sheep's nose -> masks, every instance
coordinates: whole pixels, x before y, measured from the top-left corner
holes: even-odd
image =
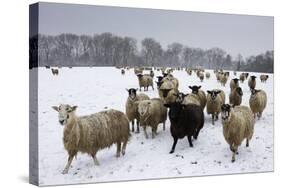
[[[62,126],[64,122],[64,120],[59,120],[59,122]]]

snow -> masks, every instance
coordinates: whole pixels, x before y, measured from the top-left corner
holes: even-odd
[[[53,76],[50,69],[38,68],[38,75],[39,89],[38,93],[39,139],[39,185],[50,185],[100,182],[179,177],[259,172],[273,171],[273,74],[270,75],[266,83],[262,83],[257,78],[257,87],[266,91],[268,98],[267,106],[261,119],[256,121],[254,135],[250,143],[250,148],[245,148],[245,140],[239,148],[239,155],[237,155],[235,163],[231,163],[231,153],[222,133],[222,127],[220,118],[213,126],[211,122],[211,117],[205,113],[205,124],[199,135],[199,139],[193,142],[194,147],[190,149],[187,139],[179,140],[174,153],[169,154],[173,141],[169,131],[170,121],[166,122],[166,132],[159,124],[158,133],[155,139],[151,139],[151,129],[148,129],[149,139],[145,139],[142,129],[139,134],[133,133],[127,146],[126,155],[119,158],[115,158],[116,146],[99,151],[97,157],[101,165],[96,167],[91,157],[86,154],[78,154],[77,159],[73,161],[69,173],[65,175],[61,174],[67,161],[68,156],[62,142],[63,128],[58,122],[58,114],[50,107],[55,105],[64,104],[77,105],[77,115],[85,115],[95,113],[108,108],[118,109],[125,112],[125,103],[128,95],[125,88],[138,87],[137,78],[131,70],[122,75],[120,70],[113,67],[77,67],[72,69],[66,68],[61,68],[58,76]],[[202,85],[203,91],[214,89],[223,89],[226,93],[227,102],[230,91],[229,80],[224,88],[218,83],[212,70],[208,70],[211,74],[211,78],[201,83],[194,73],[189,77],[185,71],[176,71],[172,74],[179,79],[179,90],[185,92],[190,92],[189,85]],[[241,84],[244,94],[242,103],[248,106],[250,92],[246,81]],[[152,97],[158,97],[158,92],[155,85],[155,90],[150,89],[145,93]],[[231,71],[230,78],[235,78]],[[260,73],[249,73],[254,74],[259,77]],[[161,74],[156,71],[156,76]]]

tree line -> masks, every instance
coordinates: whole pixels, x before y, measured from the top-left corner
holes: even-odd
[[[107,33],[96,34],[92,36],[86,35],[79,35],[67,33],[53,36],[40,34],[30,38],[30,67],[45,66],[113,66],[121,67],[126,66],[151,66],[189,67],[194,68],[199,67],[211,69],[225,69],[241,71],[268,72],[273,72],[273,51],[267,51],[261,54],[244,58],[239,54],[235,57],[233,57],[223,49],[216,47],[208,49],[194,48],[176,42],[170,44],[164,49],[159,42],[152,38],[144,38],[141,42],[141,49],[138,49],[136,39],[131,37],[122,37],[106,32]]]

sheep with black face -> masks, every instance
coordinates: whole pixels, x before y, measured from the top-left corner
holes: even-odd
[[[211,114],[212,116],[212,123],[214,126],[214,121],[218,120],[218,116],[221,110],[221,105],[225,103],[225,95],[224,91],[216,89],[211,91],[208,90],[207,101],[207,114]]]
[[[175,102],[170,104],[165,104],[166,107],[170,109],[168,115],[169,113],[169,118],[171,123],[170,130],[172,136],[174,140],[170,153],[173,153],[175,149],[178,139],[183,139],[186,135],[188,140],[190,148],[191,147],[193,147],[192,138],[197,139],[200,131],[203,128],[204,124],[204,114],[202,109],[200,106],[192,104],[184,105],[180,103]]]
[[[233,106],[237,106],[241,104],[242,102],[243,91],[242,91],[241,87],[238,87],[233,90],[231,92],[229,96],[229,103],[233,105]]]
[[[193,85],[195,86],[190,86],[188,87],[192,90],[192,94],[197,95],[199,99],[200,105],[202,108],[203,109],[205,108],[207,99],[206,100],[206,95],[204,91],[202,89],[201,91],[201,86],[199,85],[200,86]]]
[[[250,76],[248,81],[248,85],[250,89],[255,89],[256,85],[256,76]]]

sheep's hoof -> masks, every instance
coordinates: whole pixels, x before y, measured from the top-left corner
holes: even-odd
[[[125,155],[125,151],[122,151],[122,155],[124,156]]]
[[[174,153],[174,150],[172,150],[169,152],[170,154]]]
[[[189,146],[192,147],[193,147],[193,143],[192,145]]]
[[[231,162],[234,163],[235,161],[235,159],[232,159]]]
[[[117,153],[116,156],[118,159],[120,157],[120,153]]]

